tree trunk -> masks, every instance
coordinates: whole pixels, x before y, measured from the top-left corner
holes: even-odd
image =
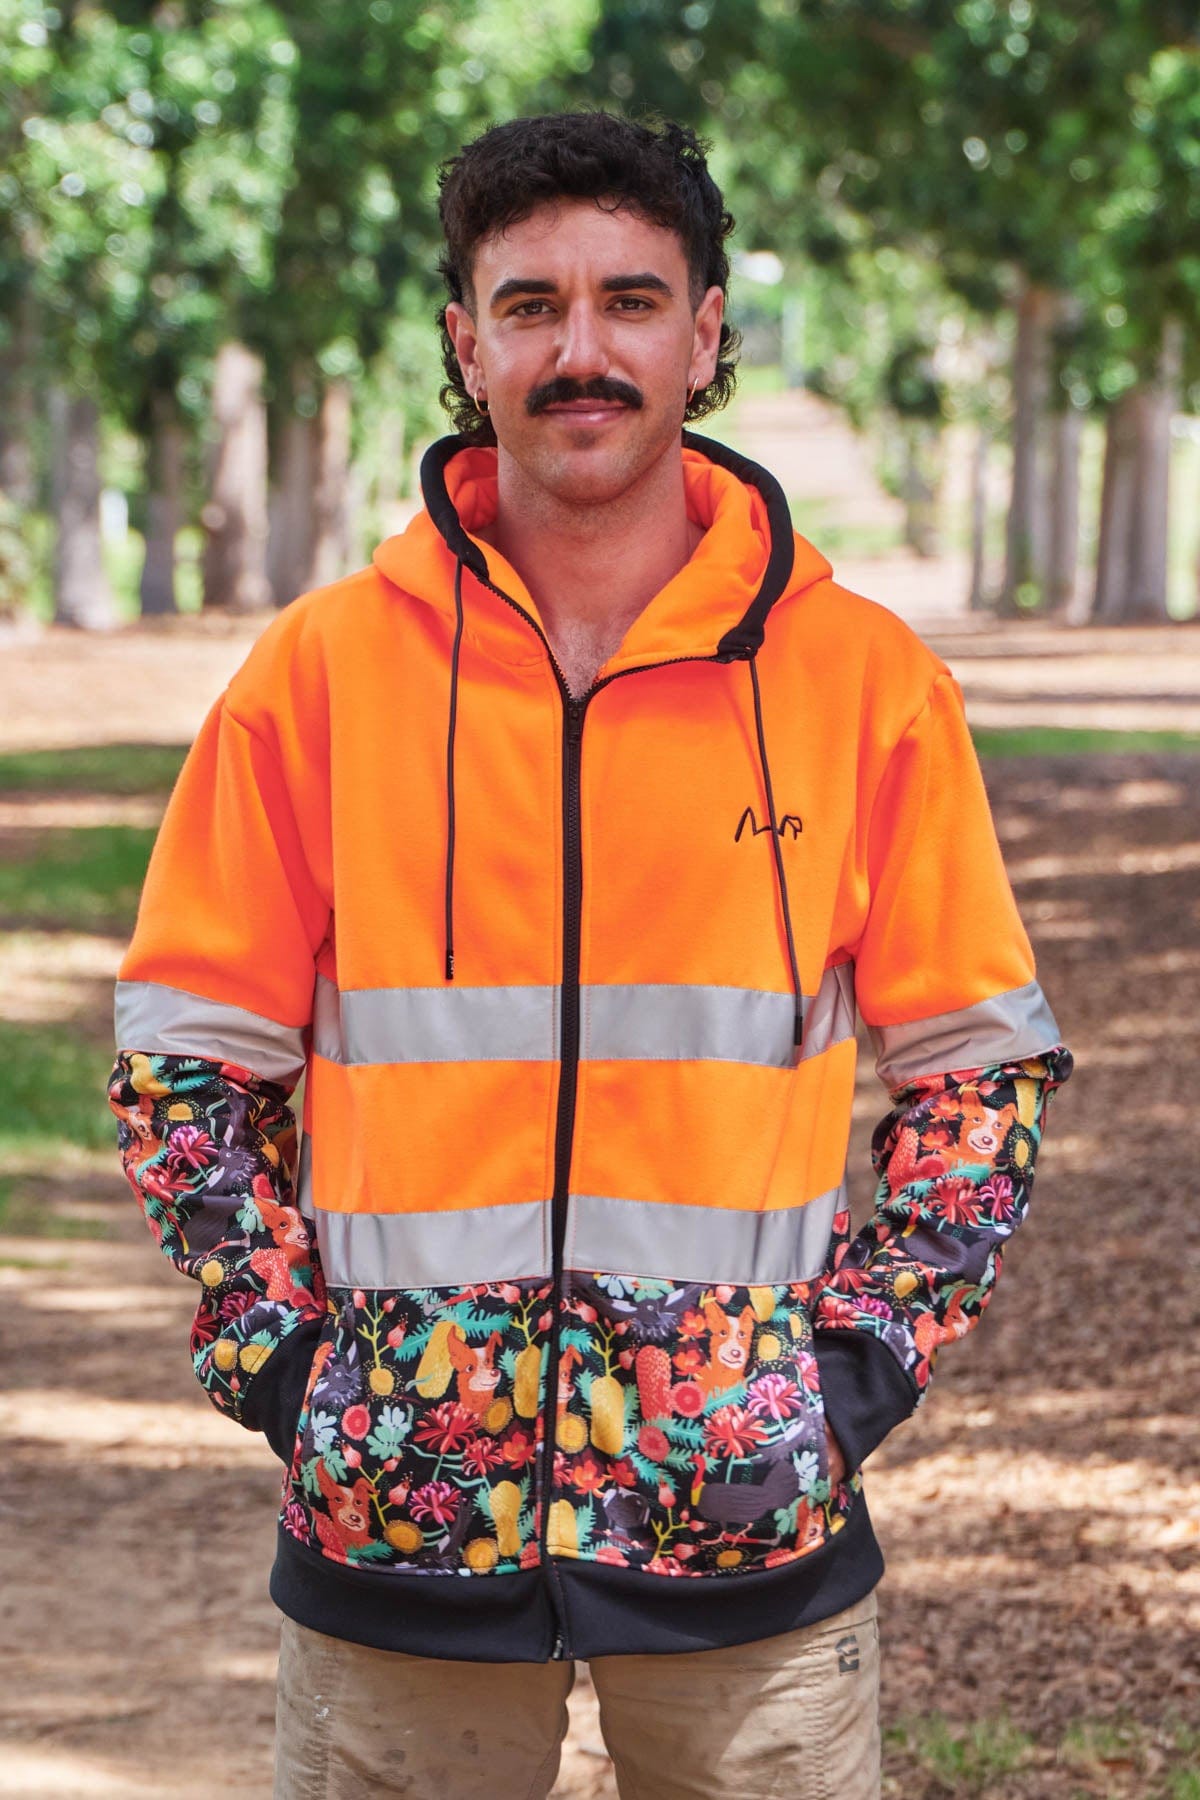
[[[313,495],[313,516],[314,532],[312,585],[328,584],[346,573],[349,556],[348,488],[350,463],[352,406],[349,383],[340,380],[329,383],[324,392],[319,418],[318,456]]]
[[[143,568],[140,589],[142,615],[150,616],[174,613],[178,610],[175,582],[175,545],[177,533],[181,527],[185,442],[184,430],[173,394],[163,392],[152,395],[150,431],[147,442],[147,522]]]
[[[276,464],[277,479],[271,496],[269,567],[270,580],[276,605],[283,606],[311,586],[313,539],[312,498],[317,457],[317,418],[302,415],[289,406],[279,431]]]
[[[270,572],[276,603],[283,606],[310,588],[332,582],[346,572],[349,558],[348,495],[350,449],[351,396],[348,384],[338,380],[324,388],[318,410],[311,417],[290,408],[280,431],[277,482],[272,500]]]
[[[1178,404],[1184,340],[1178,320],[1168,320],[1164,326],[1155,379],[1127,391],[1110,413],[1106,449],[1094,618],[1119,622],[1168,621],[1168,544],[1171,423]]]
[[[206,532],[203,560],[203,606],[246,611],[270,605],[271,595],[266,562],[268,537],[266,412],[262,398],[262,361],[243,345],[229,341],[218,352],[214,374],[212,410],[219,434],[213,461],[209,499],[200,515]]]
[[[33,443],[35,416],[35,395],[32,371],[36,340],[35,314],[31,297],[25,291],[15,306],[10,323],[11,337],[0,349],[0,487],[19,511],[32,511],[37,504],[37,477]]]
[[[110,629],[116,622],[112,593],[103,570],[100,512],[99,439],[99,413],[94,400],[57,389],[51,393],[50,408],[53,447],[52,506],[56,528],[53,574],[56,623],[92,630]]]
[[[1013,459],[1011,496],[1006,535],[1006,568],[999,610],[1009,616],[1030,610],[1029,601],[1040,606],[1046,595],[1049,540],[1048,482],[1044,470],[1043,440],[1051,367],[1051,332],[1059,302],[1054,293],[1031,285],[1025,288],[1018,303],[1013,373]]]
[[[910,424],[902,427],[903,465],[901,480],[901,497],[905,506],[904,542],[922,557],[931,557],[937,554],[936,489],[930,477],[927,465],[931,458],[930,448],[920,427]]]
[[[973,612],[984,611],[988,603],[985,589],[986,571],[987,477],[991,435],[986,424],[981,423],[977,432],[972,458],[970,499],[971,571],[968,610]]]
[[[1107,420],[1095,586],[1091,618],[1097,621],[1116,621],[1126,616],[1126,594],[1131,558],[1136,502],[1138,432],[1137,428],[1135,390],[1129,390],[1111,407]]]
[[[1137,416],[1139,432],[1136,495],[1136,524],[1129,575],[1127,616],[1133,619],[1168,621],[1168,576],[1169,480],[1171,453],[1171,423],[1178,407],[1183,355],[1183,335],[1179,320],[1169,319],[1164,324],[1155,382],[1138,390]]]
[[[1074,605],[1078,574],[1080,459],[1083,414],[1073,405],[1054,416],[1053,437],[1054,460],[1051,493],[1051,528],[1048,573],[1048,602],[1050,610],[1057,614],[1070,615]]]

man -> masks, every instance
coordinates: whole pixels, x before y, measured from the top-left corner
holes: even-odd
[[[862,1490],[861,1462],[922,1396],[940,1343],[967,1332],[987,1301],[1004,1243],[1026,1208],[1046,1096],[1071,1070],[1013,905],[954,679],[897,618],[836,586],[767,472],[682,428],[729,397],[735,341],[723,317],[730,221],[692,135],[592,114],[515,121],[473,143],[444,171],[447,401],[459,430],[424,459],[424,511],[361,572],[295,603],[268,628],[205,722],[168,807],[117,995],[119,1058],[110,1089],[127,1169],[165,1252],[202,1287],[193,1340],[197,1373],[216,1405],[267,1437],[287,1467],[272,1592],[284,1615],[276,1793],[546,1796],[554,1780],[574,1659],[589,1659],[622,1796],[877,1794],[879,1782],[874,1592],[882,1567]],[[851,1237],[843,1176],[853,1084],[855,1002],[872,1033],[893,1106],[873,1140],[879,1184],[873,1216]],[[298,1170],[290,1094],[307,1072]]]

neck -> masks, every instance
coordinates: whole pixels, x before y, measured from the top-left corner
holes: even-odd
[[[521,576],[535,602],[552,643],[586,629],[603,635],[615,651],[626,631],[656,593],[686,564],[704,532],[688,519],[681,452],[677,442],[627,491],[606,502],[571,503],[532,484],[502,448],[498,453],[498,506],[488,537]]]

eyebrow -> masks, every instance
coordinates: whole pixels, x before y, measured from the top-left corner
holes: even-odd
[[[613,275],[603,279],[600,286],[605,293],[618,293],[636,290],[650,290],[671,298],[673,291],[669,284],[659,276],[648,271],[638,273]],[[491,295],[491,305],[496,306],[517,295],[538,296],[553,296],[557,291],[557,284],[551,280],[528,277],[512,277],[500,283]]]

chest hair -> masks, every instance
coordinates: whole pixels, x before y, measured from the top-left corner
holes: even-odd
[[[579,698],[589,691],[603,665],[619,648],[633,619],[637,616],[636,612],[626,619],[608,619],[597,621],[575,620],[564,621],[557,625],[550,640],[554,654],[573,696]]]

